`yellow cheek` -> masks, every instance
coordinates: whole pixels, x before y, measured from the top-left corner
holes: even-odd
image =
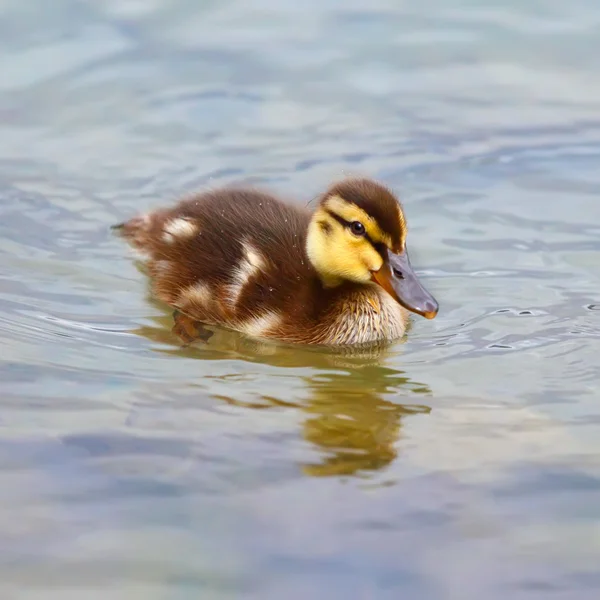
[[[366,279],[370,277],[369,271],[378,271],[383,264],[383,260],[380,254],[375,250],[371,244],[362,238],[356,238],[356,236],[352,236],[341,260],[345,265],[346,270],[351,273],[358,279]]]
[[[361,261],[369,271],[378,271],[381,267],[383,263],[383,260],[381,256],[370,244],[366,244],[364,248],[362,248],[361,255]]]

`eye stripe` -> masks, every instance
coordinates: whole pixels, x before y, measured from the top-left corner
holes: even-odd
[[[351,223],[339,215],[327,208],[325,210],[330,216],[336,220],[345,227],[350,227]],[[365,230],[365,232],[362,237],[363,237],[377,250],[377,246]]]
[[[388,247],[392,247],[393,243],[389,234],[382,229],[381,225],[375,218],[371,216],[362,208],[356,205],[350,203],[339,196],[334,195],[327,198],[325,202],[321,205],[321,210],[326,211],[339,221],[340,216],[347,224],[357,220],[363,224],[372,241],[382,242]]]
[[[330,210],[326,208],[325,210],[329,216],[330,216],[344,226],[348,226],[349,222],[344,219],[337,214]]]

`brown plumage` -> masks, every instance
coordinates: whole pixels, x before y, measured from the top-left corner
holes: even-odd
[[[409,301],[404,302],[394,289],[401,279],[391,274],[388,258],[404,251],[406,232],[404,216],[396,197],[383,186],[367,179],[344,180],[334,185],[321,197],[315,212],[285,202],[267,193],[247,189],[229,188],[201,193],[181,201],[171,208],[157,210],[117,226],[124,238],[145,256],[154,296],[196,321],[228,327],[258,338],[271,338],[292,343],[339,345],[388,341],[403,335],[408,315],[399,302],[414,310]],[[432,317],[438,308],[430,303],[426,308],[416,310]]]

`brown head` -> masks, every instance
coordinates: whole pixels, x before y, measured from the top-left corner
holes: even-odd
[[[437,315],[438,303],[422,285],[411,267],[406,248],[407,227],[403,211],[398,199],[385,186],[368,179],[347,179],[335,184],[322,196],[310,222],[307,239],[307,255],[326,286],[335,286],[347,281],[368,284],[374,282],[382,287],[406,309],[431,319]]]

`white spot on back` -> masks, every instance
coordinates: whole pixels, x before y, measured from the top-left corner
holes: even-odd
[[[237,304],[242,291],[245,286],[252,277],[256,276],[259,272],[264,271],[267,265],[265,260],[261,253],[253,246],[246,241],[242,244],[244,252],[244,256],[234,271],[233,276],[233,282],[230,287],[230,300],[233,305]]]
[[[167,273],[171,270],[172,266],[172,265],[169,261],[165,260],[159,260],[154,263],[154,267],[156,271],[162,275],[163,275]]]
[[[176,238],[187,238],[192,236],[197,233],[197,227],[194,222],[186,218],[179,217],[166,222],[163,228],[163,240],[167,243],[173,243]]]
[[[180,302],[185,303],[193,303],[205,306],[212,300],[212,293],[209,285],[201,282],[199,282],[183,290],[180,295]]]
[[[242,323],[239,328],[242,332],[251,337],[255,337],[259,338],[264,336],[271,330],[279,325],[281,321],[281,316],[274,312],[267,312],[262,315],[254,317]]]
[[[253,267],[257,270],[263,270],[265,267],[265,263],[264,259],[260,253],[248,242],[244,242],[243,245],[246,261]]]

